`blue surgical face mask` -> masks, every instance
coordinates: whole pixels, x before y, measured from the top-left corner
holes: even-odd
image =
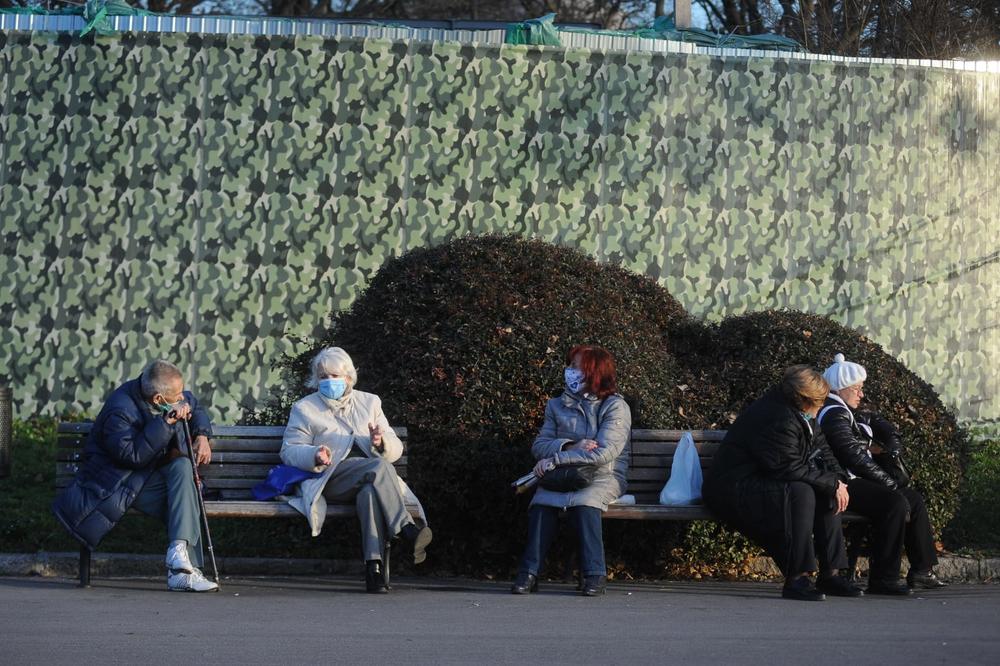
[[[807,413],[803,412],[800,412],[800,415],[808,422],[812,420],[814,418],[812,414]]]
[[[347,383],[344,378],[329,378],[320,380],[318,386],[320,394],[328,399],[337,400],[341,398],[346,391]]]
[[[584,386],[584,372],[572,367],[567,367],[564,371],[564,376],[566,387],[573,393],[579,393]]]

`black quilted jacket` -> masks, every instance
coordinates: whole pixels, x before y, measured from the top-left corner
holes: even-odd
[[[720,518],[753,538],[785,529],[787,482],[798,481],[807,483],[823,494],[833,498],[839,481],[847,478],[827,446],[819,429],[812,427],[787,400],[778,388],[774,388],[747,408],[730,427],[706,474],[703,486],[703,495],[706,505]]]
[[[859,426],[850,408],[832,397],[827,399],[821,414],[820,424],[828,444],[842,467],[858,477],[882,484],[892,489],[896,489],[898,484],[887,472],[874,461],[868,450],[872,440]],[[898,435],[895,440],[898,444]]]

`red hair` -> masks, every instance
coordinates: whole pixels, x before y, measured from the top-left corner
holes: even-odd
[[[588,392],[602,399],[617,392],[616,365],[613,356],[606,350],[598,346],[586,345],[578,345],[571,348],[566,358],[566,366],[572,365],[575,357],[579,356],[579,368],[584,374]]]

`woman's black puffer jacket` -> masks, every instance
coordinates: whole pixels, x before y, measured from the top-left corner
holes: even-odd
[[[820,425],[828,444],[842,467],[858,477],[879,483],[895,490],[898,486],[897,482],[881,467],[873,459],[868,450],[871,439],[858,425],[848,407],[833,398],[828,398],[823,409]]]

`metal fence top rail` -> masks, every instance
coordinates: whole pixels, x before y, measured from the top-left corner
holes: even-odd
[[[255,16],[221,16],[139,15],[133,16],[108,16],[105,21],[117,32],[169,32],[242,35],[309,36],[427,41],[447,41],[483,45],[504,45],[506,32],[499,23],[464,21],[421,21],[404,24],[388,22]],[[562,46],[532,47],[545,49],[580,48],[614,51],[697,54],[726,58],[743,58],[821,61],[859,65],[886,65],[1000,74],[1000,61],[937,60],[927,59],[887,59],[702,46],[687,42],[594,32],[560,30],[559,36]],[[86,24],[84,17],[74,15],[0,14],[0,31],[80,32]]]

